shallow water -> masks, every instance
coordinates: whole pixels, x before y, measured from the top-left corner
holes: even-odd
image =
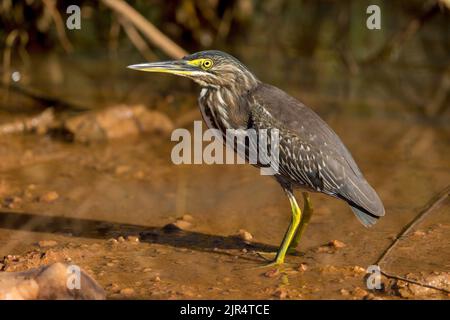
[[[273,82],[308,104],[321,115],[342,138],[366,177],[384,202],[386,214],[374,228],[366,229],[359,223],[345,203],[319,194],[312,194],[315,213],[295,255],[287,257],[287,269],[273,277],[264,275],[266,270],[251,269],[264,263],[253,251],[274,251],[280,243],[290,219],[289,203],[278,184],[249,165],[173,165],[169,157],[174,143],[167,136],[149,135],[87,145],[66,142],[49,135],[20,134],[0,137],[0,199],[3,203],[0,213],[0,256],[17,255],[22,258],[5,265],[8,271],[20,270],[55,261],[71,261],[84,268],[107,289],[108,298],[122,298],[111,285],[135,288],[136,298],[247,298],[264,299],[276,297],[279,287],[288,290],[287,298],[354,298],[357,294],[342,295],[342,288],[351,292],[365,287],[364,272],[352,271],[359,266],[365,269],[375,261],[405,226],[418,214],[431,199],[450,184],[450,128],[445,119],[419,120],[402,101],[385,99],[390,82],[374,91],[367,91],[372,82],[365,82],[364,74],[351,81],[350,90],[357,95],[343,95],[344,76],[332,78],[339,70],[324,75],[320,71],[323,65],[311,68],[324,77],[312,82],[302,71],[305,67],[303,62],[289,66],[295,71],[287,79],[274,72]],[[138,73],[123,69],[125,65],[138,62],[135,57],[99,63],[98,58],[75,60],[53,56],[43,59],[37,56],[33,76],[24,77],[20,85],[88,109],[96,109],[119,103],[140,103],[166,113],[175,120],[195,109],[199,89],[187,80]],[[413,230],[423,232],[403,238],[382,264],[383,270],[404,275],[437,272],[450,272],[450,203],[447,199]],[[1,123],[42,110],[43,106],[12,93],[8,101],[2,100]],[[161,228],[186,214],[193,216],[192,227],[184,231],[170,232]],[[141,234],[140,244],[126,242],[113,245],[107,239]],[[241,228],[253,234],[253,241],[246,243],[234,237]],[[38,200],[48,191],[56,191],[60,198],[51,202]],[[343,248],[322,250],[327,243],[336,239],[345,243]],[[58,245],[50,248],[38,247],[36,241],[54,239]],[[68,117],[80,110],[57,109],[58,116]],[[254,67],[262,79],[273,78],[255,63]],[[12,208],[4,203],[10,197],[20,198]],[[388,292],[376,293],[380,298],[397,298]],[[307,271],[297,269],[302,263],[307,265]]]
[[[0,255],[21,254],[36,248],[33,244],[42,239],[54,239],[58,241],[56,252],[64,252],[83,267],[91,270],[94,277],[105,286],[112,282],[124,287],[144,288],[148,279],[156,295],[142,289],[137,298],[167,297],[186,285],[201,298],[272,297],[272,290],[263,288],[278,288],[284,277],[268,278],[247,268],[262,264],[262,259],[254,255],[253,250],[274,251],[281,240],[290,218],[288,200],[273,178],[260,176],[258,170],[248,165],[196,165],[174,166],[170,161],[171,142],[168,137],[143,136],[132,141],[117,141],[89,146],[59,142],[45,136],[24,135],[0,139],[2,197],[17,196],[23,200],[17,208],[0,210]],[[287,261],[295,265],[306,262],[311,267],[302,274],[288,275],[294,283],[289,284],[291,298],[340,298],[339,289],[364,287],[363,279],[358,277],[342,282],[344,269],[323,270],[328,266],[339,268],[358,266],[365,268],[374,262],[406,224],[413,219],[430,199],[447,186],[450,179],[450,164],[449,128],[385,118],[349,117],[334,116],[327,119],[351,151],[366,177],[378,192],[385,205],[386,215],[374,228],[366,229],[358,222],[347,205],[337,200],[318,194],[312,196],[316,212],[298,249],[305,255],[287,257]],[[439,271],[450,272],[448,247],[450,202],[446,201],[437,211],[430,214],[416,229],[426,231],[424,236],[406,238],[390,255],[383,267],[392,272],[411,273]],[[124,248],[108,249],[107,240],[114,236],[142,233],[142,240],[134,249]],[[160,228],[186,213],[194,218],[192,229],[179,233],[164,233]],[[347,246],[333,253],[322,253],[318,248],[334,239],[342,240]],[[150,276],[143,280],[134,270],[150,268],[165,281],[155,284]],[[245,229],[254,236],[250,246],[231,237],[240,229]],[[38,200],[39,196],[48,191],[56,191],[60,197],[50,204]],[[105,259],[121,260],[115,267],[105,267]],[[307,283],[299,287],[297,281]],[[226,277],[228,282],[218,281]]]

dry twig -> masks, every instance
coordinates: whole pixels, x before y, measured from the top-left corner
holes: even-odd
[[[176,59],[180,58],[186,55],[188,53],[165,35],[152,24],[144,17],[132,7],[128,4],[122,0],[101,0],[105,5],[127,19],[149,39],[152,43],[163,51],[169,56]]]

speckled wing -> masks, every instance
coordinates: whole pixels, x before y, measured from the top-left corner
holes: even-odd
[[[384,215],[384,207],[379,197],[363,176],[350,153],[333,130],[313,111],[294,98],[274,86],[261,83],[256,90],[250,93],[250,107],[255,127],[267,129],[274,126],[280,130],[280,174],[291,179],[293,183],[308,187],[316,191],[325,193],[343,199],[349,203],[357,217],[366,227],[375,223],[379,217]]]

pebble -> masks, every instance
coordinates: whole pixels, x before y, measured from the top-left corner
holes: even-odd
[[[426,235],[427,234],[423,231],[419,230],[416,231],[412,234],[415,236],[422,237]]]
[[[184,220],[178,219],[176,222],[172,223],[170,223],[164,226],[163,229],[166,232],[174,232],[182,230],[186,230],[190,228],[193,225],[189,222]]]
[[[366,273],[366,269],[362,268],[364,267],[358,266],[354,266],[353,269],[354,272],[357,273],[364,273],[364,274]]]
[[[178,220],[174,223],[179,229],[184,230],[189,229],[192,225],[189,221],[178,219],[180,220]]]
[[[7,197],[3,200],[3,204],[6,208],[13,209],[17,208],[21,205],[22,201],[21,197],[13,196],[11,197]]]
[[[128,296],[133,296],[135,293],[134,289],[130,288],[123,288],[125,289],[121,289],[119,293],[122,295],[126,296],[130,297]]]
[[[118,242],[116,239],[112,238],[110,240],[109,238],[107,242],[111,244],[117,244]]]
[[[142,272],[147,273],[147,272],[151,272],[153,270],[150,268],[144,268],[142,271]]]
[[[337,249],[342,248],[346,246],[344,242],[337,240],[333,240],[328,243],[328,246],[333,247]]]
[[[274,296],[280,299],[284,299],[286,298],[288,294],[287,295],[287,290],[284,288],[279,288],[274,291],[273,296]]]
[[[277,269],[272,269],[264,273],[264,276],[269,278],[273,278],[278,276],[279,274],[279,270]]]
[[[47,192],[46,192],[39,197],[39,201],[49,203],[56,201],[59,197],[59,194],[55,191],[49,191]]]
[[[253,238],[252,234],[249,232],[243,229],[240,229],[238,232],[237,236],[241,239],[245,241],[251,241]]]
[[[363,298],[367,296],[369,293],[365,290],[359,287],[357,287],[353,290],[352,294],[356,297],[359,298]]]
[[[298,268],[298,271],[304,272],[305,271],[308,269],[307,264],[303,263],[301,263]]]
[[[119,236],[117,239],[118,242],[125,242],[125,238],[123,236]]]
[[[47,247],[52,247],[57,245],[57,242],[53,240],[42,240],[38,242],[38,246],[42,248]]]
[[[140,241],[139,237],[137,236],[127,236],[127,241],[135,243],[139,243]]]
[[[194,220],[192,216],[188,214],[183,215],[181,218],[178,219],[180,220],[189,221],[187,222],[192,222]]]
[[[345,289],[341,289],[340,292],[342,296],[349,296],[350,292],[349,291]]]
[[[159,276],[157,276],[153,278],[153,281],[156,282],[160,282],[161,280]]]
[[[120,288],[117,284],[114,283],[110,284],[107,288],[107,290],[109,290],[113,292],[113,293],[117,293],[120,292]]]

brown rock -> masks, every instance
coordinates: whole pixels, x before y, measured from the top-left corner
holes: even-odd
[[[359,298],[363,298],[368,295],[368,292],[365,290],[359,287],[357,287],[353,290],[352,294],[356,297]]]
[[[328,245],[329,246],[337,249],[342,248],[346,246],[342,241],[337,240],[333,240],[329,242]]]
[[[75,266],[59,263],[53,264],[22,272],[4,272],[0,273],[0,299],[43,299],[47,300],[52,299],[105,299],[105,294],[102,288],[85,272]],[[75,271],[79,269],[79,274]]]
[[[42,240],[38,242],[38,246],[42,248],[48,247],[52,247],[57,245],[57,242],[53,240]]]
[[[8,197],[4,198],[3,202],[3,206],[10,209],[14,209],[20,207],[21,203],[22,205],[22,200],[21,198],[16,196],[11,196],[13,197]]]
[[[253,238],[252,234],[249,232],[243,229],[240,229],[238,232],[237,237],[238,237],[243,240],[246,241],[251,241]]]
[[[340,292],[342,296],[349,296],[350,292],[349,291],[345,289],[341,289]]]
[[[281,287],[282,288],[278,288],[274,291],[273,296],[274,296],[280,299],[284,299],[287,298],[288,294],[287,290],[286,289]]]
[[[135,293],[134,289],[130,288],[125,288],[119,291],[120,294],[125,296],[130,297],[134,295],[135,295]]]
[[[272,269],[264,273],[264,276],[269,278],[273,278],[278,276],[280,272],[279,273],[279,269],[275,268],[277,269]]]
[[[106,288],[109,292],[110,291],[113,293],[118,293],[120,292],[120,288],[117,284],[113,283],[112,283]]]
[[[139,243],[140,241],[140,240],[138,236],[127,236],[127,241],[134,243]]]
[[[301,263],[298,268],[298,271],[304,272],[305,271],[308,269],[307,264],[303,263]]]
[[[182,230],[185,230],[191,228],[192,224],[188,221],[184,220],[177,220],[175,223],[176,226]]]
[[[179,220],[183,220],[189,222],[193,222],[194,218],[190,215],[188,214],[183,215],[180,219],[179,217]]]
[[[426,233],[424,231],[418,230],[414,232],[413,235],[418,237],[422,237],[426,235]]]
[[[59,197],[59,195],[57,192],[53,191],[50,191],[45,193],[39,197],[39,201],[49,203],[56,201]]]

